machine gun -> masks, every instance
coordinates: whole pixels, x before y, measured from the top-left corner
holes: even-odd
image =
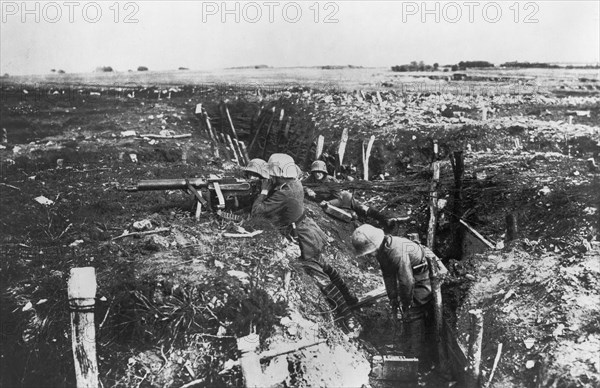
[[[142,191],[163,190],[181,190],[192,193],[196,199],[198,204],[196,211],[196,217],[199,217],[202,206],[212,211],[225,209],[233,200],[233,208],[239,208],[239,200],[243,198],[252,199],[260,192],[261,186],[260,181],[241,180],[231,177],[224,178],[211,178],[207,179],[199,178],[195,178],[144,180],[138,182],[133,186],[125,187],[124,190],[132,192]]]

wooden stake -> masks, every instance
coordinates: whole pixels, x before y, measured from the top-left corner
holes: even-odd
[[[364,173],[363,177],[365,181],[369,180],[369,171],[368,165],[371,152],[375,137],[376,136],[372,135],[365,150],[365,146],[363,142],[363,161]]]
[[[518,230],[517,217],[515,213],[510,213],[506,215],[506,223],[507,227],[506,240],[507,243],[512,241],[518,238]]]
[[[208,132],[211,139],[213,151],[213,154],[215,158],[219,158],[220,157],[219,152],[219,140],[216,134],[211,125],[210,120],[206,111],[202,109],[204,121]]]
[[[464,158],[463,151],[454,151],[450,159],[454,175],[454,185],[455,185],[453,197],[454,201],[452,221],[455,226],[458,226],[459,221],[463,214],[463,199],[462,186],[464,175]],[[453,227],[454,255],[457,257],[462,257],[462,245],[464,237],[464,230],[459,227]]]
[[[438,356],[439,369],[442,371],[448,370],[448,365],[446,352],[444,342],[442,341],[443,319],[443,303],[441,291],[441,280],[438,272],[433,268],[437,268],[437,264],[433,260],[437,260],[430,255],[434,252],[425,255],[428,264],[429,274],[434,302],[435,340]]]
[[[324,136],[320,135],[319,136],[317,140],[317,144],[315,156],[315,160],[318,160],[321,156],[323,151],[324,143]]]
[[[486,388],[490,386],[491,383],[498,364],[501,356],[503,345],[502,343],[499,343],[498,346],[492,369],[488,380],[485,385]]]
[[[254,334],[237,339],[237,345],[238,349],[241,353],[240,363],[245,382],[245,386],[249,388],[254,388],[261,387],[263,385],[264,376],[260,364],[260,356],[256,353],[259,343],[259,336],[255,334]]]
[[[265,141],[262,154],[262,158],[266,160],[266,153],[268,144],[268,140],[271,129],[272,126],[275,118],[275,107],[272,107],[271,112],[271,119],[267,128],[265,136]]]
[[[98,369],[96,351],[96,337],[94,319],[94,311],[96,292],[96,281],[95,270],[93,267],[71,268],[68,284],[68,293],[71,322],[72,349],[74,358],[76,381],[77,388],[98,388]]]
[[[254,144],[255,144],[257,140],[261,130],[266,120],[266,114],[262,114],[261,112],[262,112],[263,106],[262,105],[259,109],[259,113],[257,119],[260,119],[252,140],[249,145],[248,148],[251,152],[253,150]],[[261,113],[262,117],[261,119]]]
[[[469,344],[469,366],[467,372],[467,388],[479,388],[481,353],[483,333],[483,318],[481,309],[468,311],[471,316],[471,330]]]
[[[495,249],[495,245],[494,245],[486,239],[478,232],[469,225],[463,220],[458,221],[463,225],[481,241],[487,246],[491,249]]]
[[[240,161],[238,158],[238,156],[233,142],[229,134],[226,135],[227,143],[228,143],[233,155],[233,157],[235,161],[238,166],[240,165]]]
[[[239,139],[232,120],[227,106],[225,102],[224,104],[224,109],[233,135],[233,139],[240,157],[242,164],[246,165],[247,164],[249,160],[248,155],[244,153],[244,151],[240,148],[239,143]]]
[[[341,136],[340,144],[338,150],[339,162],[340,166],[342,166],[348,139],[348,130],[349,129],[345,128],[344,129]]]
[[[430,214],[427,239],[427,246],[433,250],[434,248],[435,233],[437,221],[437,197],[438,199],[437,190],[437,185],[439,180],[440,170],[439,162],[432,162],[433,174],[433,178],[430,185]]]

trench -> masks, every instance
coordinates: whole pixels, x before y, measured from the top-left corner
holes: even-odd
[[[286,153],[292,156],[304,171],[308,171],[315,155],[318,135],[322,135],[326,138],[321,159],[326,162],[330,174],[350,174],[363,169],[361,155],[364,140],[350,137],[347,144],[344,163],[339,165],[338,148],[342,128],[327,127],[316,119],[319,115],[312,105],[282,99],[265,105],[238,101],[229,104],[233,125],[236,129],[239,140],[246,143],[250,159],[259,158],[266,160],[272,153]],[[447,360],[447,369],[442,373],[434,367],[436,356],[435,346],[424,353],[425,359],[414,364],[415,355],[406,351],[410,341],[409,335],[391,320],[386,301],[380,301],[374,305],[364,307],[356,314],[365,329],[360,339],[361,344],[368,354],[372,368],[369,381],[374,388],[403,387],[438,387],[455,380],[460,387],[465,384],[466,359],[463,350],[457,345],[457,335],[445,326],[443,339]],[[432,136],[400,130],[393,140],[382,139],[375,148],[369,163],[369,169],[374,179],[385,175],[391,179],[402,179],[409,176],[420,185],[428,185],[430,176],[416,171],[412,166],[425,167],[432,156]],[[457,260],[485,249],[481,242],[467,233],[462,233],[453,223],[441,228],[438,233],[437,243],[442,259],[450,258]],[[384,207],[390,212],[405,212],[409,208],[427,208],[427,196],[406,190],[395,193],[385,193],[389,201]],[[453,310],[460,299],[461,285],[445,284],[442,288],[444,300],[449,300],[444,310],[444,319],[447,324],[457,321]],[[427,211],[412,216],[417,222],[396,227],[392,234],[400,236],[411,234],[427,236]],[[223,103],[206,107],[214,129],[223,133],[229,133],[230,124],[223,110]],[[407,371],[393,374],[393,380],[379,378],[375,359],[378,355],[397,360],[396,367]],[[452,139],[450,135],[443,151],[447,155],[460,140]],[[456,197],[453,204],[455,210],[463,206],[462,199]],[[474,139],[477,128],[466,131],[465,137]],[[360,194],[365,199],[378,193],[366,192]],[[357,123],[350,132],[363,132]],[[341,239],[350,241],[351,231]]]

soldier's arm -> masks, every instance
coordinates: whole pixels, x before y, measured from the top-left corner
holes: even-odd
[[[398,301],[397,280],[395,271],[391,269],[389,265],[388,258],[384,257],[377,257],[382,271],[382,274],[387,294],[392,307],[399,305]]]
[[[413,297],[415,281],[413,275],[410,259],[408,253],[404,250],[401,252],[399,252],[398,261],[399,266],[397,275],[399,283],[399,296],[404,310],[408,309],[412,305],[413,301]]]
[[[277,213],[281,211],[284,206],[284,202],[285,196],[281,191],[276,191],[270,195],[265,194],[263,190],[258,196],[254,203],[253,203],[251,215],[254,216],[262,216],[268,218],[274,217]]]

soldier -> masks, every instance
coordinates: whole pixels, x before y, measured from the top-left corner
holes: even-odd
[[[408,340],[408,352],[417,357],[426,364],[432,361],[435,349],[433,340],[434,324],[433,298],[426,255],[434,253],[417,243],[405,238],[387,235],[380,229],[366,224],[357,228],[352,235],[352,243],[358,256],[372,255],[376,258],[380,265],[387,293],[391,306],[393,317],[402,316],[403,323]]]
[[[279,228],[284,236],[291,240],[297,240],[301,253],[300,260],[305,271],[315,282],[328,301],[334,308],[342,327],[349,335],[356,336],[360,333],[360,325],[352,315],[348,305],[356,304],[357,299],[350,291],[336,269],[324,262],[322,254],[326,241],[325,234],[315,222],[305,214],[304,205],[304,195],[302,185],[298,179],[300,170],[289,155],[283,154],[273,154],[269,159],[268,163],[271,180],[263,180],[261,192],[253,205],[252,216],[262,216],[268,219]]]
[[[362,204],[354,199],[353,194],[349,191],[332,188],[327,191],[319,190],[315,191],[310,188],[306,187],[305,192],[309,199],[319,202],[323,206],[328,204],[336,207],[353,210],[360,217],[366,218],[370,217],[378,221],[387,229],[391,229],[396,221],[404,221],[409,218],[389,218],[375,208]],[[306,183],[314,183],[318,184],[329,183],[337,183],[338,181],[333,177],[327,174],[326,164],[322,161],[318,160],[312,163],[311,168],[311,175],[303,181]]]
[[[245,178],[249,180],[264,179],[269,179],[270,177],[268,167],[268,163],[262,159],[256,158],[249,161],[246,167],[243,169],[244,171]]]

